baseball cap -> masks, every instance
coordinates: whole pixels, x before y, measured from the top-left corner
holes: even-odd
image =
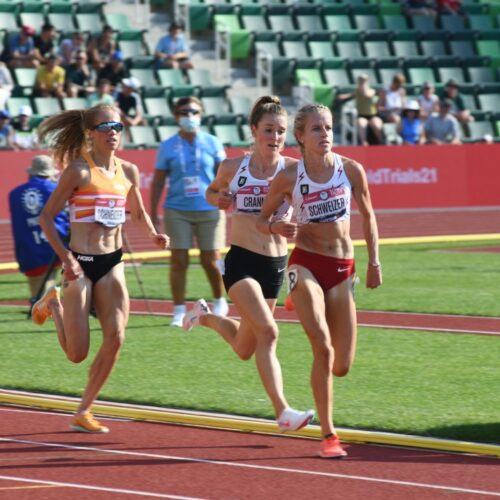
[[[122,61],[124,60],[124,56],[122,51],[118,50],[113,53],[112,58],[113,60]]]
[[[54,176],[58,172],[54,167],[53,161],[51,157],[46,155],[39,155],[34,157],[33,157],[31,165],[27,170],[28,174],[37,176],[48,177]]]
[[[36,34],[36,30],[31,26],[27,25],[24,25],[22,28],[22,32],[27,35],[32,36],[33,36]]]
[[[458,87],[458,84],[456,80],[454,79],[449,79],[446,83],[445,87],[446,86],[449,86]]]
[[[23,105],[19,107],[18,115],[32,116],[33,112],[31,106],[27,105]]]
[[[141,82],[135,77],[129,77],[131,78],[126,78],[122,79],[122,84],[135,90],[139,89],[141,86]]]
[[[10,118],[10,113],[6,110],[0,110],[0,119],[3,119]]]
[[[419,111],[420,109],[419,103],[415,100],[412,100],[408,101],[404,109],[406,110]]]

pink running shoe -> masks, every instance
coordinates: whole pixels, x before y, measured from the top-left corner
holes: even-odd
[[[195,326],[199,325],[199,320],[201,316],[208,314],[211,312],[205,300],[200,298],[194,305],[190,311],[184,315],[182,326],[184,330],[189,331]]]
[[[319,454],[320,457],[325,458],[342,458],[347,456],[347,452],[343,449],[341,445],[340,440],[337,435],[332,435],[332,436],[325,438],[321,443]]]

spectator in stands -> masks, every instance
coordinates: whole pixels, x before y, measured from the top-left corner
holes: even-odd
[[[10,118],[10,113],[6,110],[0,110],[0,149],[5,150],[10,150],[14,149],[13,138],[14,132],[12,126],[9,122]]]
[[[30,166],[27,170],[29,177],[29,181],[13,189],[9,194],[9,204],[16,259],[19,265],[20,271],[26,275],[30,290],[30,296],[33,301],[47,289],[56,284],[56,273],[60,265],[39,224],[39,215],[57,184],[55,178],[57,171],[54,167],[53,160],[48,156],[40,155],[33,158]],[[69,228],[69,220],[67,211],[62,211],[55,218],[54,223],[58,233],[63,240],[67,239]],[[40,290],[53,258],[57,264],[52,267],[42,290]]]
[[[225,218],[222,211],[207,202],[205,192],[208,186],[214,180],[217,167],[226,157],[223,146],[216,137],[200,130],[203,107],[201,101],[194,97],[182,97],[175,103],[174,114],[180,129],[178,133],[162,142],[157,155],[154,176],[151,187],[151,203],[150,208],[152,221],[158,228],[157,206],[165,186],[165,181],[168,175],[170,183],[164,206],[164,222],[171,240],[171,251],[170,284],[174,302],[174,314],[171,325],[181,327],[186,310],[185,299],[186,276],[189,263],[189,250],[192,246],[193,235],[195,235],[200,252],[200,260],[210,283],[214,299],[212,311],[216,314],[225,316],[229,310],[225,299],[222,278],[217,263],[220,258],[220,249],[225,245]]]
[[[95,91],[95,88],[92,81],[91,72],[87,62],[87,55],[85,51],[81,50],[76,53],[75,61],[68,66],[66,71],[65,86],[66,93],[68,97],[86,97]]]
[[[11,72],[7,66],[4,62],[0,62],[0,110],[4,110],[7,102],[11,95],[12,91],[14,88],[14,83]]]
[[[466,109],[464,101],[462,96],[459,91],[458,83],[453,79],[449,79],[445,85],[440,95],[440,99],[443,100],[443,99],[450,100],[452,104],[451,111],[453,115],[460,123],[465,124],[471,121],[474,121],[474,118],[471,114],[470,110]]]
[[[124,124],[127,135],[127,139],[130,140],[130,133],[129,128],[132,126],[144,125],[145,121],[139,92],[142,83],[135,77],[122,79],[122,89],[117,93],[116,100],[116,104],[119,110],[122,122]]]
[[[32,150],[40,148],[36,128],[32,123],[31,120],[33,113],[32,107],[28,105],[24,105],[19,107],[19,115],[11,121],[14,130],[13,139],[13,145],[15,150]]]
[[[425,141],[424,130],[422,121],[420,117],[420,106],[416,100],[412,100],[407,103],[402,113],[401,119],[397,126],[397,132],[403,140],[403,144],[423,144]]]
[[[113,37],[113,30],[111,26],[106,25],[103,28],[101,33],[92,37],[88,45],[89,61],[95,71],[101,70],[104,66],[110,62],[112,56],[116,50],[116,42]]]
[[[88,107],[92,107],[101,104],[106,104],[111,106],[115,106],[115,100],[111,92],[111,85],[109,80],[103,79],[99,79],[96,90],[88,96],[87,100],[88,102]]]
[[[156,68],[172,68],[191,69],[193,66],[189,58],[188,48],[183,33],[183,26],[176,22],[174,22],[170,25],[168,34],[162,37],[158,42],[156,47],[154,56],[156,61]]]
[[[36,54],[33,37],[36,32],[34,28],[25,24],[19,33],[9,37],[8,38],[5,50],[5,60],[10,68],[30,68],[37,67],[39,63],[36,57]]]
[[[42,26],[40,35],[34,35],[34,42],[36,57],[40,64],[45,64],[46,62],[45,54],[53,53],[56,52],[55,39],[57,35],[55,28],[52,24],[46,23]]]
[[[456,118],[451,113],[452,106],[453,104],[451,100],[447,99],[439,102],[439,112],[430,116],[425,123],[424,127],[426,140],[427,144],[460,144],[460,126]]]
[[[119,85],[123,79],[127,77],[127,73],[124,66],[124,57],[123,52],[118,50],[113,53],[110,60],[98,73],[97,80],[105,79],[109,81],[111,84],[112,93],[114,93],[116,89]]]
[[[406,104],[406,91],[404,87],[406,80],[405,76],[401,73],[394,75],[391,85],[387,88],[380,89],[378,104],[377,103],[379,117],[386,123],[399,123],[401,116],[401,112]]]
[[[39,67],[37,71],[34,89],[34,95],[38,97],[52,97],[61,98],[65,96],[64,86],[65,82],[65,69],[59,65],[59,57],[54,53],[44,55],[46,62]]]
[[[462,4],[461,0],[436,0],[437,8],[439,15],[465,15]]]
[[[73,32],[73,33],[71,38],[67,38],[62,41],[59,47],[59,54],[61,58],[61,64],[63,68],[67,67],[73,62],[75,58],[77,53],[82,50],[86,50],[85,38],[83,33],[79,31]]]
[[[404,11],[407,16],[418,15],[422,15],[436,17],[437,15],[436,0],[404,0]]]
[[[435,88],[431,82],[424,82],[421,89],[421,93],[417,98],[420,108],[420,118],[424,120],[433,113],[437,112],[439,107],[439,99],[435,92]]]

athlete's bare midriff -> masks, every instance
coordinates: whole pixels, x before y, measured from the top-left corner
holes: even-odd
[[[238,213],[232,213],[231,236],[231,243],[256,253],[267,256],[274,257],[283,256],[287,254],[287,239],[279,235],[266,235],[257,231],[256,226],[257,215]]]
[[[98,223],[73,223],[71,226],[71,234],[69,246],[71,250],[79,253],[93,255],[98,255],[110,253],[122,247],[122,240],[121,225],[113,228],[108,228]]]
[[[350,234],[350,220],[346,220],[339,222],[317,223],[310,223],[299,226],[298,234],[296,240],[296,246],[310,252],[332,257],[349,259],[354,257],[354,250]]]

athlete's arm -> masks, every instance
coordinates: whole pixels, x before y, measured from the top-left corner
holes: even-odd
[[[217,207],[220,209],[225,210],[231,206],[232,202],[232,195],[229,191],[229,184],[237,169],[242,159],[240,158],[235,158],[231,159],[227,159],[221,162],[217,170],[217,173],[215,178],[206,189],[205,196],[208,203]]]
[[[374,211],[372,205],[366,174],[363,167],[358,163],[353,160],[344,158],[344,163],[348,177],[352,185],[354,200],[355,198],[362,220],[362,226],[365,240],[367,245],[368,259],[368,265],[366,281],[367,288],[376,288],[382,284],[382,276],[381,267],[379,259],[379,242],[378,229]]]
[[[133,222],[140,226],[156,245],[163,249],[168,248],[169,243],[169,239],[167,235],[158,233],[144,207],[142,196],[140,192],[140,178],[138,169],[136,165],[124,161],[123,166],[124,172],[131,185],[127,198],[127,203]]]
[[[279,234],[287,238],[295,238],[297,231],[297,224],[283,220],[276,221],[272,221],[273,214],[276,212],[286,198],[291,199],[292,191],[296,176],[296,163],[278,173],[271,183],[263,204],[260,215],[257,219],[256,226],[259,231],[264,234]]]
[[[49,243],[59,258],[63,265],[66,279],[70,280],[77,279],[82,273],[81,267],[73,256],[70,250],[66,248],[57,230],[54,220],[56,216],[60,213],[71,196],[74,190],[88,182],[89,178],[88,170],[86,170],[79,165],[72,164],[63,170],[57,185],[55,189],[50,196],[40,215],[39,220],[41,226]]]

